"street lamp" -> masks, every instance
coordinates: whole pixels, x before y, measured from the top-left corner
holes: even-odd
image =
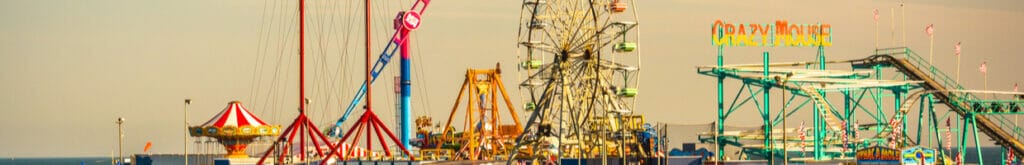
[[[118,149],[119,155],[118,160],[119,164],[124,164],[125,160],[123,156],[123,137],[124,139],[123,126],[125,120],[123,117],[119,117],[115,122],[117,124],[118,128]]]
[[[627,164],[625,149],[626,144],[625,141],[626,134],[625,133],[625,123],[623,119],[624,114],[632,113],[628,110],[620,109],[618,110],[614,110],[614,111],[618,116],[619,128],[620,148],[619,150],[620,156],[622,160],[622,164]]]
[[[184,135],[184,142],[183,140],[184,148],[184,164],[187,165],[189,164],[188,153],[189,155],[188,148],[189,135],[191,131],[187,128],[189,127],[187,120],[188,122],[188,111],[191,101],[191,99],[187,99],[187,98],[183,101],[185,101],[184,115],[184,119],[183,124],[184,122],[186,132]]]

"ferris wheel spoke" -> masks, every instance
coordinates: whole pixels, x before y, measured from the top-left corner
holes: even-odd
[[[558,54],[563,53],[560,50],[553,47],[537,47],[539,48],[535,50],[537,50],[544,53],[554,54]]]
[[[562,14],[570,16],[566,19],[561,19],[557,22],[564,26],[561,30],[560,34],[566,34],[568,43],[573,43],[570,41],[576,41],[581,34],[581,30],[585,30],[585,24],[589,23],[590,13],[585,11],[578,8],[565,8]],[[584,15],[579,15],[582,13]]]
[[[594,35],[593,31],[596,29],[588,26],[584,26],[589,22],[590,19],[586,19],[586,17],[591,14],[589,12],[585,12],[585,15],[581,18],[576,18],[580,21],[572,26],[572,32],[568,35],[572,37],[568,39],[568,45],[573,45],[566,49],[574,49],[587,43],[587,40],[584,38],[590,38]]]
[[[624,28],[612,35],[603,36],[599,36],[601,41],[605,41],[600,44],[602,48],[607,46],[615,42],[620,40],[618,39],[625,39],[625,35],[632,27],[636,27],[634,23],[633,25],[627,28]],[[607,29],[602,29],[605,30],[609,30]],[[609,26],[607,27],[611,27],[613,26]]]
[[[537,31],[541,31],[547,41],[553,44],[558,43],[553,34],[548,30],[553,29],[558,29],[555,24],[550,23],[546,20],[545,16],[541,15],[542,16],[532,16],[533,20],[524,23],[529,25],[532,28],[528,28],[527,39],[531,42],[535,41],[532,38],[536,30]]]
[[[581,44],[585,44],[590,43],[593,45],[598,45],[593,47],[593,49],[602,49],[606,47],[611,43],[615,41],[620,38],[621,38],[621,36],[615,35],[600,35],[605,33],[604,32],[598,32],[597,34],[592,37],[589,37],[585,40],[579,43]],[[587,49],[587,47],[582,46],[584,45],[578,45],[580,46],[575,46],[573,51],[581,51],[578,49]],[[592,44],[599,41],[605,41],[598,44]]]
[[[559,48],[558,50],[557,46],[559,42],[553,37],[549,31],[545,29],[546,30],[540,30],[547,36],[542,38],[547,39],[548,43],[541,41],[532,40],[532,37],[529,38],[528,41],[524,41],[520,42],[520,45],[537,50],[543,51],[549,53],[555,54],[560,53]]]

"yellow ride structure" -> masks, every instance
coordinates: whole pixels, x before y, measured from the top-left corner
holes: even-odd
[[[465,78],[447,121],[444,126],[440,136],[426,143],[435,143],[433,150],[427,150],[433,155],[448,156],[452,159],[481,160],[506,160],[515,143],[514,138],[522,133],[523,127],[501,79],[500,63],[493,69],[467,69]],[[465,98],[462,133],[456,133],[452,124]],[[421,118],[416,120],[421,130],[425,127],[430,127],[430,118]],[[509,116],[502,116],[499,104],[503,104]],[[509,124],[502,121],[502,117],[510,117],[513,123]]]

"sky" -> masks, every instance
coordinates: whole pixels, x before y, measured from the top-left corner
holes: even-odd
[[[53,157],[108,156],[116,149],[116,130],[114,119],[126,117],[126,153],[140,153],[146,142],[154,142],[153,153],[181,153],[182,149],[184,98],[192,99],[188,123],[201,123],[224,108],[228,101],[239,100],[260,117],[271,123],[285,125],[296,115],[297,99],[295,1],[204,1],[198,0],[164,1],[105,0],[87,1],[63,0],[41,1],[1,0],[0,8],[0,99],[0,157]],[[638,38],[642,80],[636,110],[650,121],[677,124],[707,124],[715,117],[714,79],[696,74],[696,65],[713,65],[717,49],[709,43],[709,26],[717,19],[738,23],[768,23],[783,19],[793,23],[830,23],[833,29],[833,46],[825,49],[828,59],[853,59],[866,57],[876,44],[872,10],[880,8],[879,43],[882,47],[905,45],[926,56],[930,41],[923,30],[926,25],[935,24],[934,53],[936,66],[948,73],[954,71],[953,44],[963,42],[962,83],[969,88],[981,89],[986,86],[976,67],[984,61],[989,64],[988,89],[1009,91],[1013,84],[1022,81],[1014,66],[1024,58],[1016,54],[1024,33],[1016,32],[1024,18],[1024,2],[1010,0],[984,1],[950,0],[905,2],[905,27],[896,26],[899,32],[906,28],[906,42],[892,43],[891,8],[899,6],[897,1],[832,1],[775,0],[769,1],[639,0],[629,9],[638,11]],[[498,62],[506,72],[504,84],[518,84],[514,66],[517,62],[516,34],[521,14],[520,1],[434,0],[423,16],[423,24],[414,34],[414,113],[433,117],[435,121],[446,120],[466,68],[492,68]],[[309,39],[308,93],[311,100],[310,116],[324,128],[341,116],[341,105],[346,105],[362,76],[363,54],[361,20],[361,3],[341,1],[310,0]],[[735,64],[760,63],[761,51],[771,51],[773,61],[813,61],[816,49],[781,47],[731,47],[725,49],[725,62]],[[379,52],[390,31],[390,21],[396,12],[408,8],[410,1],[380,1],[374,3],[373,53]],[[393,123],[394,95],[388,78],[375,86],[376,110],[385,123]],[[726,124],[744,126],[758,126],[753,109],[740,112]],[[513,105],[522,105],[519,92],[509,85]],[[398,68],[393,66],[381,76],[391,78]],[[727,89],[734,90],[740,86],[733,81]]]

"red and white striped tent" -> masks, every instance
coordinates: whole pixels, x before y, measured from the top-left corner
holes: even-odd
[[[202,125],[200,126],[208,126],[219,127],[232,126],[236,127],[247,126],[258,126],[267,125],[266,123],[254,115],[250,112],[243,106],[242,106],[240,101],[233,101],[228,103],[228,105],[225,109]]]
[[[191,134],[194,136],[224,137],[239,136],[267,136],[280,134],[280,126],[271,126],[254,115],[243,106],[240,101],[233,101],[228,103],[227,107],[202,125],[191,127]]]
[[[255,137],[262,136],[274,136],[280,134],[281,125],[268,125],[250,112],[238,101],[232,101],[228,103],[227,107],[202,125],[194,126],[189,128],[191,136],[203,136],[215,138],[223,145],[227,151],[226,158],[247,158],[248,156],[245,152],[245,148]]]

